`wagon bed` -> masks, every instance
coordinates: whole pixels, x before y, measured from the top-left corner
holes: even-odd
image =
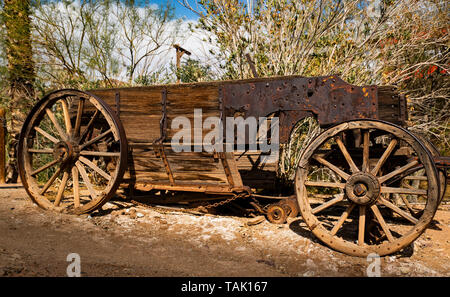
[[[280,143],[287,143],[293,126],[303,118],[309,116],[318,117],[318,121],[323,127],[357,118],[367,118],[380,119],[396,124],[404,125],[406,117],[406,99],[397,93],[395,87],[383,87],[371,86],[361,87],[350,85],[335,76],[309,78],[297,76],[281,77],[219,82],[213,82],[96,90],[89,91],[102,99],[115,110],[123,125],[132,156],[132,160],[124,177],[124,182],[136,183],[137,187],[143,189],[159,188],[164,189],[217,192],[230,192],[230,188],[237,188],[247,185],[254,187],[274,185],[275,179],[276,163],[254,166],[260,156],[261,152],[241,152],[218,154],[205,152],[175,153],[169,148],[172,137],[177,130],[171,128],[172,120],[178,116],[188,116],[193,126],[194,108],[201,109],[203,117],[215,116],[221,118],[233,116],[237,113],[243,116],[265,116],[282,111],[280,115]],[[153,144],[160,139],[165,149],[165,156],[155,152]],[[203,137],[212,130],[202,129]]]

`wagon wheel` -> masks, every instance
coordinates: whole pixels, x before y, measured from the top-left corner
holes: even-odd
[[[440,154],[438,150],[426,137],[419,134],[420,135],[416,135],[419,139],[429,151],[431,154],[433,158],[438,156],[439,158]],[[438,168],[438,172],[440,184],[440,203],[442,202],[446,191],[447,182],[446,178],[446,174],[443,170],[439,170]]]
[[[418,202],[416,197],[412,196],[407,193],[397,194],[399,193],[394,193],[389,195],[397,206],[404,209],[408,211],[415,217],[421,216],[422,209],[418,208],[416,205]],[[408,176],[405,176],[401,181],[401,186],[412,189],[420,189],[423,182],[427,180],[424,169],[420,169]],[[428,150],[433,158],[440,156],[439,152],[435,146],[428,140],[424,136],[415,134],[415,135],[420,141]],[[446,189],[446,174],[442,170],[438,170],[438,175],[440,188],[439,203],[441,203],[444,197]]]
[[[437,170],[428,151],[417,138],[403,128],[385,122],[372,120],[358,120],[340,124],[323,132],[308,146],[300,161],[295,180],[298,204],[301,214],[306,224],[319,239],[332,248],[350,255],[365,256],[372,252],[382,255],[390,254],[400,250],[412,242],[423,232],[434,216],[439,203],[439,188]],[[414,217],[407,211],[397,206],[388,199],[391,193],[409,194],[424,202],[419,217]],[[403,188],[400,181],[418,171],[423,170],[426,178],[418,189]],[[339,176],[340,182],[321,181],[311,174],[321,167],[331,169]],[[314,197],[318,192],[321,196],[328,195],[328,200],[323,201]],[[390,210],[395,214],[394,218],[385,214]],[[361,135],[360,143],[355,139],[357,134]]]
[[[45,209],[51,209],[78,214],[90,212],[100,207],[113,196],[119,185],[126,167],[127,151],[127,142],[123,128],[114,111],[102,100],[91,94],[75,90],[62,90],[51,93],[38,102],[26,119],[20,135],[18,153],[18,164],[19,172],[23,185],[33,202]]]

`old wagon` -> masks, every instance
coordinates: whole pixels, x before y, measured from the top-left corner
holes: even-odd
[[[299,211],[305,223],[320,240],[332,248],[351,255],[364,256],[372,252],[384,255],[398,251],[413,242],[431,222],[445,191],[446,181],[445,168],[448,158],[441,157],[430,143],[405,129],[407,114],[405,98],[392,87],[356,86],[347,83],[336,76],[312,77],[289,76],[246,80],[92,90],[87,92],[68,89],[52,92],[37,103],[25,120],[19,143],[19,168],[21,180],[32,201],[43,208],[78,214],[94,211],[108,201],[119,189],[147,191],[195,192],[215,206],[238,199],[249,200],[256,211],[266,214],[270,221],[284,223],[287,216],[297,216]],[[296,173],[291,192],[278,184],[279,148],[288,144],[293,151],[301,152],[295,166]],[[315,118],[323,132],[307,144],[296,147],[292,134],[298,123],[307,118]],[[255,121],[257,132],[250,131]]]

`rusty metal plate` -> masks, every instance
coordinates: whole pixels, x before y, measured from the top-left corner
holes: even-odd
[[[294,124],[309,114],[314,114],[321,126],[327,126],[349,120],[366,118],[377,119],[378,115],[377,86],[355,86],[347,83],[338,77],[334,76],[328,76],[311,78],[294,76],[266,80],[262,81],[224,84],[222,90],[222,99],[224,115],[228,117],[239,115],[245,118],[252,116],[258,118],[278,112],[288,112],[290,118],[285,124]],[[285,133],[293,127],[280,127],[280,138],[286,139]]]

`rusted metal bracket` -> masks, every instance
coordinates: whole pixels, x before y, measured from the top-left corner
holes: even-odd
[[[444,171],[446,175],[447,179],[447,182],[450,182],[450,157],[444,156],[438,156],[433,158],[435,159],[433,160],[437,168]]]
[[[117,116],[120,118],[120,92],[117,92],[116,91],[115,96],[116,112]]]
[[[231,152],[219,152],[218,155],[222,162],[222,163],[227,180],[231,188],[232,187],[239,187],[237,188],[243,187],[243,183],[235,162],[233,153]]]
[[[174,185],[175,181],[174,180],[173,173],[170,166],[169,162],[164,150],[164,145],[163,143],[166,138],[167,132],[167,89],[164,88],[161,92],[162,115],[160,122],[160,138],[159,138],[153,142],[153,149],[156,157],[160,158],[162,160],[167,174],[171,185]]]
[[[228,182],[231,187],[234,187],[234,182],[232,174],[229,166],[224,153],[219,153],[219,156],[222,162],[222,163],[226,177]]]
[[[174,180],[173,173],[171,169],[170,165],[164,150],[164,145],[161,143],[154,143],[153,146],[154,151],[156,156],[160,158],[162,160],[167,174],[171,185],[174,185],[175,181]]]
[[[161,97],[162,113],[162,117],[160,121],[160,133],[161,137],[160,137],[159,141],[162,142],[165,140],[167,131],[167,89],[163,89],[161,92]]]

